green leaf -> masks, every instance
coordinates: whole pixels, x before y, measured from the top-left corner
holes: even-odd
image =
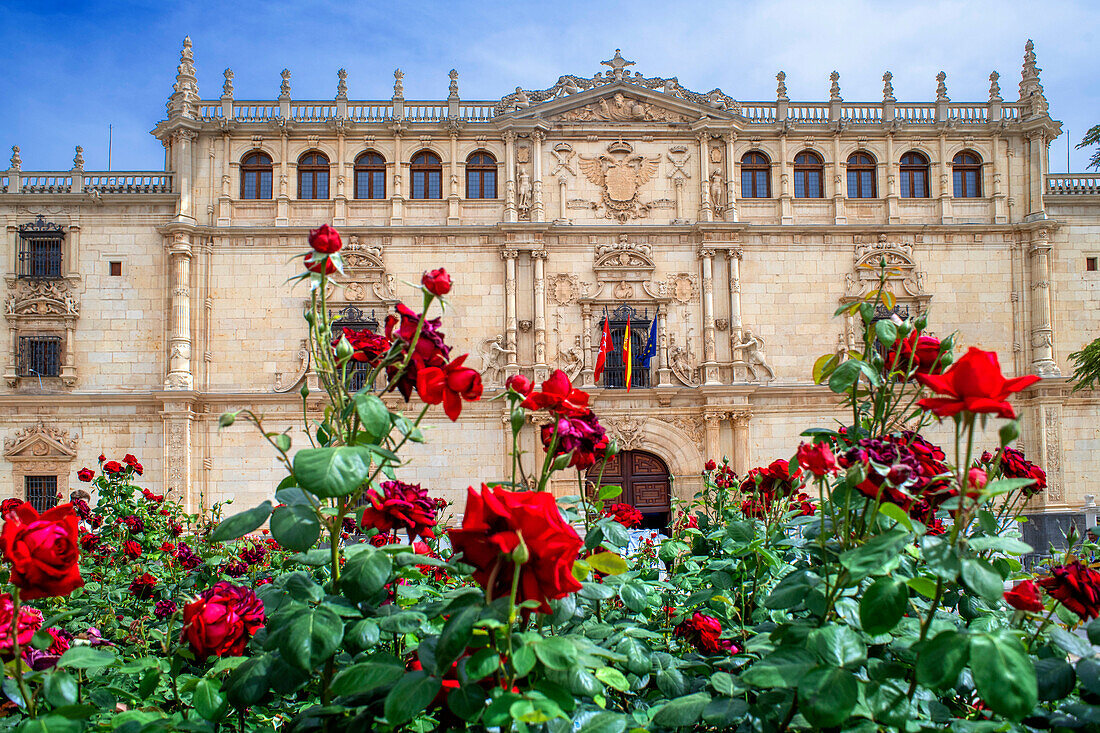
[[[289,595],[296,600],[304,602],[319,602],[324,596],[324,589],[306,572],[298,571],[282,577],[279,580],[286,589]]]
[[[463,607],[452,615],[445,625],[441,633],[435,650],[436,658],[436,673],[441,676],[445,676],[451,665],[467,648],[471,640],[474,623],[478,620],[481,610],[481,606],[469,605]]]
[[[1087,641],[1079,636],[1059,626],[1052,626],[1049,632],[1051,640],[1060,648],[1064,651],[1075,656],[1085,658],[1092,657],[1096,652]]]
[[[840,555],[840,562],[849,572],[853,580],[859,580],[883,568],[890,560],[894,559],[899,551],[910,539],[909,533],[904,531],[897,530],[876,536],[862,546],[846,551]]]
[[[961,571],[963,581],[968,588],[989,603],[997,603],[1003,596],[1003,581],[1000,575],[985,561],[973,558],[966,558],[961,561]]]
[[[633,581],[623,584],[619,591],[619,595],[625,605],[632,611],[639,613],[643,611],[647,606],[648,602],[646,590],[645,586]]]
[[[95,649],[88,646],[81,645],[72,647],[61,656],[56,665],[58,669],[65,668],[84,669],[88,670],[97,669],[110,665],[116,661],[115,652],[102,649]]]
[[[926,598],[931,599],[936,595],[936,582],[926,577],[915,577],[905,580],[906,584],[915,591]]]
[[[77,703],[78,689],[76,678],[68,672],[63,670],[57,670],[47,675],[43,683],[43,693],[47,701],[56,708]]]
[[[1021,642],[1007,630],[991,633],[973,635],[970,641],[970,666],[976,688],[991,709],[1013,720],[1019,720],[1031,713],[1038,702],[1038,694],[1036,672]]]
[[[663,705],[653,716],[653,722],[660,726],[672,728],[685,727],[695,724],[701,717],[704,709],[712,698],[706,693],[700,692],[694,694],[676,698]]]
[[[599,667],[594,672],[595,677],[605,685],[621,692],[626,692],[630,690],[630,684],[624,675],[618,670],[612,667]]]
[[[592,568],[601,573],[607,575],[617,575],[628,571],[629,567],[625,560],[619,555],[615,553],[607,551],[603,551],[586,558],[586,560]]]
[[[299,486],[319,497],[327,498],[347,496],[356,491],[370,476],[372,451],[366,447],[354,446],[333,447],[302,449],[294,456],[293,469]]]
[[[921,685],[934,689],[943,689],[953,686],[966,663],[969,653],[969,637],[965,634],[957,631],[949,630],[940,633],[928,642],[921,650],[916,667],[917,680]]]
[[[474,721],[485,707],[487,696],[485,692],[479,685],[468,684],[455,689],[448,695],[447,700],[448,707],[459,717],[467,721]]]
[[[343,621],[333,610],[326,606],[319,606],[300,614],[290,622],[288,631],[279,638],[279,650],[286,661],[304,671],[310,671],[333,653],[343,639]]]
[[[393,562],[387,554],[371,547],[359,552],[347,560],[344,571],[340,579],[340,585],[354,599],[366,599],[384,588],[391,579],[393,570]]]
[[[441,688],[441,680],[428,676],[424,671],[417,671],[406,675],[396,684],[386,697],[384,705],[384,711],[387,722],[393,725],[400,725],[410,720],[427,707],[438,693]]]
[[[272,514],[270,525],[272,536],[283,547],[291,551],[302,552],[310,549],[319,539],[321,528],[315,512],[311,505],[298,503],[277,507]]]
[[[580,733],[623,733],[626,729],[628,719],[624,716],[620,714],[611,712],[600,712],[587,719],[582,725],[580,729]]]
[[[848,392],[857,382],[862,371],[861,366],[862,362],[856,359],[850,359],[841,363],[832,373],[829,377],[828,382],[829,389],[833,392],[838,394]]]
[[[952,583],[958,576],[961,570],[961,566],[955,548],[942,536],[924,536],[920,541],[922,556],[931,572],[937,577]]]
[[[1095,645],[1100,645],[1100,617],[1091,621],[1086,627],[1087,636],[1090,642]]]
[[[537,641],[533,644],[535,652],[539,660],[548,668],[561,671],[570,670],[577,662],[577,649],[573,642],[563,637],[549,637]]]
[[[335,676],[332,683],[332,690],[336,695],[363,694],[380,687],[384,687],[392,684],[405,675],[406,670],[396,659],[391,662],[372,661],[359,663],[346,668]]]
[[[812,651],[827,665],[837,667],[852,667],[860,665],[866,660],[867,654],[866,646],[857,632],[848,626],[830,625],[812,630],[807,637],[807,647]]]
[[[874,635],[887,633],[895,627],[905,613],[908,606],[908,587],[902,579],[891,577],[880,577],[867,588],[859,602],[860,624],[866,632]]]
[[[1076,675],[1084,688],[1095,695],[1100,695],[1100,662],[1094,659],[1080,659],[1076,666]]]
[[[798,694],[799,710],[815,728],[828,728],[840,725],[848,718],[854,708],[858,698],[858,685],[855,677],[849,671],[828,667],[817,667],[807,673],[798,684]]]
[[[875,322],[875,331],[876,339],[886,347],[890,347],[896,342],[898,335],[897,327],[892,321],[885,319]],[[906,367],[905,363],[898,365],[903,369]]]
[[[500,653],[488,648],[477,651],[465,662],[465,670],[466,678],[472,682],[478,681],[495,672],[500,666]],[[520,649],[528,649],[531,655],[533,666],[534,654],[527,646]]]
[[[265,654],[247,660],[229,674],[226,683],[226,690],[229,701],[237,708],[253,705],[260,701],[267,693],[270,687],[268,677],[274,665],[274,656]]]
[[[901,525],[911,532],[915,532],[915,527],[911,519],[902,508],[895,504],[887,502],[882,504],[878,510],[879,513],[893,520]]]
[[[229,517],[221,522],[211,533],[208,538],[210,542],[223,542],[237,539],[259,528],[270,516],[272,509],[272,503],[266,499],[262,504]]]
[[[736,728],[736,723],[744,719],[748,711],[748,705],[745,700],[738,698],[717,698],[708,703],[703,712],[703,720],[710,725],[722,730],[731,730]]]
[[[355,406],[362,428],[370,437],[370,443],[381,443],[390,430],[391,424],[390,413],[381,399],[373,394],[361,392],[353,394]]]
[[[736,683],[732,675],[726,672],[714,672],[710,679],[710,684],[715,691],[722,695],[733,697],[737,690]]]
[[[193,693],[192,702],[196,712],[203,718],[209,721],[219,720],[224,714],[228,706],[228,701],[222,693],[218,682],[207,678],[202,678],[198,682]]]
[[[606,500],[615,498],[622,494],[622,487],[617,485],[602,485],[599,489],[597,498],[600,500]]]
[[[804,600],[811,590],[821,584],[822,580],[819,576],[807,569],[801,569],[793,572],[783,578],[766,598],[764,604],[767,609],[785,609],[793,607]]]
[[[1036,672],[1038,688],[1038,700],[1047,702],[1060,700],[1065,698],[1073,691],[1076,680],[1076,675],[1072,666],[1062,659],[1052,658],[1044,658],[1033,661]]]
[[[817,664],[814,655],[806,649],[797,647],[783,647],[770,654],[751,666],[741,676],[742,682],[758,687],[771,688],[787,688],[796,687],[801,678]]]
[[[976,551],[994,550],[1011,555],[1024,555],[1035,551],[1030,545],[1014,537],[988,536],[986,537],[976,537],[968,540],[969,547]]]

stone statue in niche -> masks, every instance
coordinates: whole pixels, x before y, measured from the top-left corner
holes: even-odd
[[[525,215],[531,210],[532,186],[530,177],[525,168],[520,168],[518,176],[517,199],[517,207],[521,213]]]
[[[753,335],[752,331],[745,329],[743,336],[743,342],[733,346],[734,351],[744,350],[743,360],[750,374],[751,381],[760,381],[758,368],[764,371],[767,375],[767,381],[775,380],[775,374],[773,370],[766,362],[766,356],[764,350],[764,342],[762,338]]]
[[[845,361],[848,357],[848,347],[846,335],[843,331],[838,336],[835,354],[839,363]]]
[[[498,386],[502,384],[509,355],[515,355],[517,351],[513,348],[509,348],[503,335],[498,335],[492,338],[485,340],[479,350],[483,365],[483,376],[485,383],[489,386]]]
[[[720,216],[725,207],[725,191],[726,187],[721,171],[716,170],[711,174],[710,183],[710,198],[714,213]]]
[[[559,363],[561,370],[565,372],[572,382],[580,373],[583,366],[583,354],[581,344],[581,337],[578,335],[574,337],[574,345],[567,350],[559,350]]]
[[[668,354],[669,366],[675,376],[687,386],[696,386],[698,382],[697,375],[698,366],[695,358],[691,351],[691,337],[689,328],[689,333],[686,339],[686,347],[682,347],[675,344],[675,338],[673,334],[669,334],[669,343]]]

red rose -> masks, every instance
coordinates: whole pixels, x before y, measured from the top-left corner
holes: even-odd
[[[460,415],[463,401],[475,401],[480,399],[483,389],[480,375],[476,370],[462,366],[467,355],[462,355],[442,368],[436,367],[427,367],[419,370],[417,378],[417,392],[426,403],[433,405],[443,403],[445,413],[452,421],[456,421]]]
[[[555,457],[569,453],[573,453],[568,466],[580,469],[585,469],[595,464],[597,458],[605,454],[608,443],[606,432],[592,411],[588,410],[578,413],[558,414],[557,422],[544,424],[539,432],[544,449],[549,451],[552,442],[556,440]]]
[[[143,467],[141,463],[135,463],[130,466],[137,475],[143,475]]]
[[[304,263],[307,270],[315,273],[328,275],[336,272],[336,267],[332,259],[327,256],[320,256],[315,252],[311,252],[304,258]]]
[[[1050,595],[1085,620],[1100,617],[1100,573],[1077,561],[1073,563],[1052,568],[1050,577],[1041,579],[1037,582]]]
[[[320,228],[309,231],[308,241],[311,247],[317,252],[325,254],[331,254],[340,250],[342,246],[342,242],[339,233],[334,229],[324,223]]]
[[[835,457],[828,444],[823,442],[814,444],[800,443],[797,452],[797,457],[799,465],[814,475],[820,477],[837,472],[837,466]]]
[[[5,516],[5,522],[0,538],[5,557],[11,565],[11,582],[20,588],[25,599],[67,595],[84,584],[79,568],[78,529],[79,521],[70,504],[57,505],[40,516],[29,503],[24,503]]]
[[[789,494],[793,491],[794,483],[801,475],[801,470],[797,468],[792,474],[787,460],[777,459],[766,467],[758,467],[750,470],[741,484],[740,488],[743,493],[759,493],[782,496]]]
[[[917,402],[919,406],[932,412],[939,417],[950,417],[964,411],[971,413],[991,413],[1003,418],[1014,419],[1016,414],[1013,408],[1007,401],[1009,395],[1022,390],[1040,380],[1039,376],[1029,375],[1006,380],[1001,372],[997,355],[971,347],[964,356],[942,375],[916,374],[916,380],[938,393],[950,396],[925,398]]]
[[[183,627],[181,640],[189,643],[197,658],[203,660],[212,655],[220,657],[242,655],[248,642],[255,633],[264,626],[264,605],[250,589],[221,581],[199,595],[195,601],[184,606],[183,613]]]
[[[516,393],[526,398],[533,391],[534,387],[533,382],[525,376],[521,374],[516,374],[509,377],[505,383],[506,388],[510,389]]]
[[[157,578],[150,573],[146,572],[132,580],[129,586],[129,591],[137,598],[145,600],[151,598],[158,584]]]
[[[397,379],[396,387],[407,402],[410,398],[413,390],[417,384],[418,370],[428,367],[445,367],[450,353],[450,348],[444,341],[444,335],[440,330],[441,318],[424,320],[414,349],[404,372],[397,376],[400,368],[397,364],[387,365],[387,376],[391,381]],[[385,332],[386,339],[403,341],[402,356],[408,355],[408,346],[413,342],[420,316],[400,302],[396,307],[400,319],[391,315],[386,317]]]
[[[123,551],[130,559],[136,559],[142,555],[142,546],[137,542],[133,540],[127,540],[123,545]]]
[[[161,551],[168,553],[174,553],[176,548],[174,544],[170,542],[164,542],[161,546]]]
[[[122,463],[129,465],[133,465],[138,463],[136,457],[132,454],[126,454],[122,460]]]
[[[391,344],[390,340],[382,335],[374,333],[368,329],[359,330],[344,328],[342,333],[354,350],[351,357],[352,360],[376,366],[389,349]],[[339,336],[333,339],[332,345],[335,349],[340,340]]]
[[[716,470],[717,466],[716,462],[712,459],[707,461],[704,466],[704,470],[709,472]]]
[[[422,284],[427,291],[437,296],[442,296],[447,294],[451,290],[452,284],[451,278],[444,268],[440,268],[435,270],[427,271],[422,275]]]
[[[91,482],[94,477],[94,471],[86,467],[84,467],[78,471],[78,479],[83,482]]]
[[[1045,610],[1038,588],[1032,580],[1026,580],[1016,584],[1011,590],[1003,592],[1004,600],[1011,606],[1020,610],[1040,613]]]
[[[0,502],[0,517],[6,518],[8,514],[24,503],[23,500],[16,498],[8,498]]]
[[[710,616],[696,612],[690,619],[686,619],[676,626],[673,632],[674,636],[683,638],[704,654],[713,655],[724,653],[736,654],[740,652],[739,647],[730,640],[720,638],[722,631],[721,623],[716,619]]]
[[[103,467],[104,472],[109,473],[120,473],[123,469],[122,465],[116,461],[109,461],[104,464]]]
[[[545,409],[565,414],[581,414],[588,411],[589,395],[581,390],[573,388],[568,376],[561,370],[555,369],[547,380],[543,382],[542,392],[531,392],[522,403],[523,408],[538,410]]]
[[[616,503],[608,506],[604,509],[603,514],[614,519],[625,527],[630,528],[639,526],[643,520],[643,515],[634,507],[625,503]]]
[[[479,494],[470,486],[461,529],[451,529],[449,534],[455,553],[461,553],[462,562],[475,566],[474,578],[492,598],[500,598],[510,593],[515,565],[512,554],[522,541],[527,550],[528,559],[520,567],[517,602],[536,600],[539,604],[537,612],[551,613],[547,600],[561,598],[582,588],[571,572],[583,543],[572,526],[565,522],[552,495],[545,492],[512,492],[499,487],[490,488],[483,484]]]
[[[362,521],[363,528],[368,530],[373,528],[384,534],[390,533],[397,529],[403,529],[408,533],[410,541],[416,536],[435,538],[433,528],[437,522],[437,504],[419,484],[414,485],[398,481],[386,481],[381,484],[382,493],[381,497],[373,488],[365,492],[364,498],[368,503],[364,510]]]
[[[1035,483],[1022,489],[1025,494],[1030,495],[1038,493],[1046,488],[1047,484],[1045,471],[1030,461],[1026,459],[1022,451],[1010,447],[1000,448],[1000,468],[1001,476],[1008,478],[1029,478],[1034,479]],[[992,464],[997,456],[986,451],[981,458],[981,463]]]
[[[0,597],[0,654],[10,658],[12,651],[12,634],[14,605],[12,595],[4,592]],[[19,615],[17,641],[20,646],[28,645],[36,632],[40,629],[44,621],[42,613],[38,609],[21,604]]]
[[[950,362],[950,354],[940,355],[941,341],[935,337],[919,335],[919,332],[915,331],[897,343],[896,347],[887,354],[886,363],[888,370],[906,372],[911,369],[914,373],[923,374],[940,374]]]

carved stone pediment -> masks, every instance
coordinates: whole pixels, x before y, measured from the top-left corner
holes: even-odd
[[[619,236],[616,242],[598,244],[593,268],[598,282],[646,282],[652,278],[655,268],[655,264],[652,258],[652,246],[646,243],[633,241],[625,234]]]
[[[5,439],[4,446],[4,456],[10,461],[46,460],[69,461],[75,459],[77,439],[69,435],[66,431],[40,423],[22,429],[13,436]]]
[[[396,302],[395,277],[387,271],[383,258],[383,247],[379,244],[369,244],[360,240],[359,236],[351,235],[340,253],[344,263],[344,274],[333,275],[333,281],[336,286],[332,294],[334,306],[375,302],[381,304]]]
[[[79,303],[66,280],[12,279],[9,283],[9,296],[5,306],[5,314],[8,318],[54,316],[66,319],[76,319],[79,315]]]
[[[924,290],[924,277],[913,259],[913,242],[888,242],[886,235],[879,235],[875,241],[866,242],[857,241],[855,246],[853,272],[846,276],[845,297],[849,299],[859,298],[874,290],[878,284],[883,263],[885,263],[886,277],[887,284],[899,285],[901,292],[895,291],[895,295],[906,295],[918,298],[926,298],[930,295]]]
[[[550,121],[571,122],[645,123],[657,122],[674,123],[689,123],[693,118],[681,112],[670,109],[666,106],[655,104],[638,96],[617,91],[603,96],[588,104],[571,108],[550,117]]]

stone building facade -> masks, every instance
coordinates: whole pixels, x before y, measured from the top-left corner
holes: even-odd
[[[353,102],[341,69],[334,101],[297,101],[286,70],[274,101],[239,101],[228,68],[220,99],[200,98],[190,40],[185,42],[165,119],[152,132],[166,148],[163,172],[85,172],[79,148],[70,172],[24,172],[17,147],[0,181],[0,219],[6,228],[4,294],[10,339],[0,340],[0,430],[6,439],[0,494],[22,496],[51,484],[62,490],[99,455],[138,454],[150,487],[180,494],[192,508],[231,498],[247,506],[269,495],[281,476],[274,454],[244,424],[219,432],[216,419],[225,410],[251,406],[276,430],[301,424],[299,388],[314,379],[304,344],[304,289],[285,282],[298,271],[308,229],[330,222],[344,234],[347,271],[330,292],[330,304],[358,324],[381,321],[424,270],[444,265],[456,279],[445,324],[448,341],[482,368],[489,398],[513,372],[541,379],[559,367],[594,394],[596,412],[637,464],[617,469],[636,477],[635,500],[656,508],[697,490],[702,462],[727,455],[738,471],[792,453],[801,430],[839,418],[833,396],[809,378],[816,357],[855,346],[859,324],[831,317],[838,306],[866,294],[878,276],[862,264],[888,259],[899,308],[912,314],[931,310],[934,333],[998,352],[1006,373],[1047,377],[1015,400],[1024,417],[1021,444],[1048,472],[1051,487],[1034,509],[1054,514],[1078,511],[1100,471],[1097,394],[1068,390],[1068,356],[1094,337],[1100,272],[1100,176],[1048,174],[1048,148],[1061,129],[1049,114],[1030,41],[1026,48],[1017,101],[1004,101],[995,71],[985,102],[952,102],[941,72],[934,102],[897,102],[887,72],[881,102],[847,102],[834,71],[826,102],[789,101],[781,72],[774,101],[740,102],[720,91],[692,92],[673,78],[643,76],[617,51],[594,76],[563,76],[545,90],[520,88],[495,101],[463,101],[452,70],[448,97],[439,101],[405,100],[398,70],[391,100]],[[407,470],[408,477],[456,500],[467,485],[505,475],[510,444],[501,401],[468,404],[456,425],[433,412],[427,442]],[[628,393],[616,371],[594,384],[593,367],[605,313],[618,330],[629,314],[639,349],[654,321],[659,349]],[[950,443],[949,428],[933,429],[931,437]],[[523,447],[538,454],[533,430]]]

